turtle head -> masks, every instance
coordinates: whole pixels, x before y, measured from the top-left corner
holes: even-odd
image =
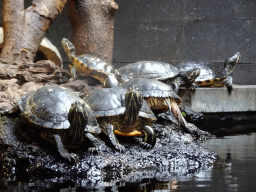
[[[70,135],[73,140],[73,142],[80,142],[83,140],[84,136],[84,132],[85,128],[88,123],[88,114],[84,107],[83,103],[76,101],[71,105],[68,116],[68,119],[70,123]]]
[[[130,126],[134,125],[137,121],[138,119],[138,115],[143,103],[143,97],[142,95],[136,87],[132,87],[128,89],[125,96],[125,105],[126,109],[124,114],[125,118],[125,125]]]
[[[236,64],[237,64],[241,57],[241,55],[238,51],[236,54],[231,57],[227,59],[226,60],[224,64],[224,69],[227,73],[228,76],[233,70]]]
[[[189,82],[192,84],[195,80],[200,74],[200,69],[199,68],[196,68],[192,69],[192,70],[188,72],[187,77]]]
[[[178,77],[177,80],[180,86],[186,86],[186,87],[191,85],[196,79],[200,74],[200,69],[198,68],[192,68],[188,70],[185,70],[181,69]]]
[[[62,45],[64,49],[64,50],[68,56],[71,62],[72,62],[73,59],[72,58],[75,54],[75,48],[74,46],[68,39],[64,38],[62,40]]]

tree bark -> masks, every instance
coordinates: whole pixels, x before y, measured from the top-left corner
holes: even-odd
[[[71,22],[72,26],[72,41],[76,48],[76,55],[86,54],[90,54],[95,55],[108,62],[112,62],[113,45],[114,27],[114,15],[118,8],[118,4],[111,0],[71,0],[69,4],[69,18]]]
[[[50,26],[53,21],[62,11],[64,7],[68,0],[33,0],[32,5],[26,9],[24,9],[24,0],[3,0],[3,19],[4,41],[2,51],[0,55],[2,59],[17,61],[21,60],[26,59],[33,61],[36,55],[37,50],[40,43],[45,36]]]

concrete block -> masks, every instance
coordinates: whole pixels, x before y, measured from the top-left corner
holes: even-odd
[[[200,61],[215,62],[221,62],[239,51],[242,56],[241,62],[245,63],[249,63],[250,41],[250,21],[244,20],[224,20],[220,21],[210,21],[206,22],[200,21],[176,21],[142,22],[133,22],[115,21],[114,51],[113,60],[115,62],[133,62],[141,60],[154,60],[166,62]]]
[[[153,0],[149,0],[145,1],[139,0],[126,1],[122,0],[114,0],[119,4],[119,9],[115,16],[115,21],[119,20],[128,21],[126,20],[135,21],[140,21],[138,22],[144,21],[148,22],[159,21],[182,20],[197,20],[197,0],[163,0],[159,1]]]
[[[208,20],[219,19],[217,20],[224,19],[234,20],[241,19],[249,19],[247,18],[255,19],[256,14],[255,13],[256,6],[256,2],[251,0],[242,0],[244,1],[238,0],[227,1],[219,0],[198,0],[198,16],[199,20]]]
[[[256,111],[256,85],[234,85],[233,90],[230,95],[226,87],[208,88],[197,88],[194,92],[184,89],[180,89],[179,94],[185,103],[190,104],[191,108],[198,112],[206,113],[227,112],[241,112]]]
[[[251,23],[250,26],[250,44],[249,44],[251,48],[250,47],[249,55],[249,59],[250,63],[256,63],[256,20],[251,20],[250,23]],[[255,16],[256,18],[256,14],[255,12]],[[256,1],[255,2],[256,4]]]

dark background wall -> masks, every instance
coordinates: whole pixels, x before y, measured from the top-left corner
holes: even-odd
[[[113,64],[117,67],[133,62],[141,60],[151,60],[169,62],[175,64],[184,61],[201,61],[217,63],[222,62],[227,58],[239,51],[242,56],[241,61],[232,74],[235,83],[240,84],[256,84],[256,78],[254,78],[256,71],[256,5],[256,1],[252,0],[156,0],[132,0],[128,1],[120,0],[115,0],[119,5],[119,9],[115,17],[115,28],[114,45]],[[61,39],[64,37],[71,39],[71,26],[68,19],[67,6],[63,12],[54,22],[47,36],[59,50],[66,65],[69,61],[61,46]],[[31,0],[25,0],[26,6],[30,5]],[[0,2],[0,7],[2,10],[2,2]]]

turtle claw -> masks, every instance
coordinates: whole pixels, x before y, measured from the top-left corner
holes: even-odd
[[[141,148],[146,149],[150,149],[154,147],[154,146],[148,143],[142,141],[138,138],[134,138],[134,140]]]
[[[141,142],[139,146],[143,148],[144,149],[149,149],[153,148],[153,146],[147,143],[143,142]]]
[[[67,160],[71,163],[73,163],[77,162],[77,161],[79,158],[76,154],[72,153],[64,153],[66,154],[62,154],[62,157]]]
[[[89,147],[88,150],[89,153],[94,154],[98,154],[102,151],[97,147]]]
[[[194,83],[192,83],[188,88],[193,91],[197,88],[199,87],[199,85]]]
[[[121,153],[125,153],[126,151],[125,147],[123,145],[119,144],[118,144],[115,146],[116,150],[117,150]]]

